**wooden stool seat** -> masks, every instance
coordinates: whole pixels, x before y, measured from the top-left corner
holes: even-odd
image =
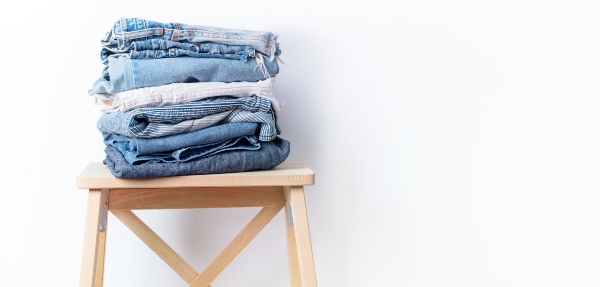
[[[115,178],[103,163],[90,163],[77,178],[77,188],[89,190],[82,264],[80,282],[80,287],[103,286],[104,255],[107,226],[106,222],[107,212],[111,212],[131,230],[192,287],[207,287],[254,238],[285,205],[286,208],[287,239],[291,286],[317,287],[304,194],[304,186],[314,184],[314,173],[301,160],[289,159],[272,170],[236,173],[182,176],[142,179],[125,179]],[[191,266],[131,211],[142,209],[216,208],[217,207],[263,207],[258,213],[209,265],[199,274]]]

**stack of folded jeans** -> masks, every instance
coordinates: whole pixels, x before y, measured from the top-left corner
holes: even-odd
[[[132,178],[237,172],[274,168],[285,160],[289,153],[289,142],[277,136],[281,133],[276,118],[281,106],[273,95],[273,82],[279,71],[278,63],[280,52],[277,36],[270,32],[226,29],[176,23],[162,23],[136,18],[118,20],[101,42],[101,58],[104,68],[101,76],[88,93],[95,98],[96,106],[104,112],[96,124],[104,139],[106,158],[104,162],[115,177]]]

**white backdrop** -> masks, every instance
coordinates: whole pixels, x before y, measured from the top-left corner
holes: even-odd
[[[94,124],[99,116],[86,92],[100,74],[99,40],[119,17],[139,17],[161,21],[279,32],[284,62],[275,86],[277,98],[286,102],[281,117],[282,137],[292,142],[291,157],[303,159],[316,173],[316,185],[305,188],[318,282],[322,286],[547,286],[600,286],[600,150],[600,80],[600,48],[598,8],[594,1],[233,1],[95,1],[72,1],[17,1],[1,8],[4,36],[0,49],[0,80],[2,95],[2,155],[0,215],[0,286],[76,286],[78,282],[87,194],[75,188],[75,178],[88,162],[103,160],[103,144]],[[137,213],[199,271],[203,269],[257,210],[253,209],[197,210]],[[112,215],[109,219],[105,286],[186,286],[184,282]],[[271,287],[288,286],[283,213],[279,215],[212,285],[216,287],[249,286]]]

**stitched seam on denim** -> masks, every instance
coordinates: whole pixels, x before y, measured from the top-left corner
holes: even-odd
[[[254,40],[261,41],[267,44],[269,39],[258,35],[254,36],[246,35],[238,35],[229,33],[217,32],[211,32],[200,30],[177,30],[180,35],[178,36],[188,36],[185,34],[197,33],[201,34],[200,37],[211,38],[227,39],[242,40]]]
[[[184,32],[190,32],[207,34],[207,33],[219,35],[219,38],[223,38],[223,36],[230,37],[234,37],[234,39],[249,40],[256,40],[268,43],[271,36],[267,37],[259,35],[239,35],[231,33],[211,31],[209,30],[187,29],[180,29],[180,23],[173,23],[173,29],[169,28],[161,27],[157,26],[156,28],[159,28],[165,30],[178,30]],[[127,18],[121,18],[120,21],[121,29],[123,33],[132,33],[137,31],[131,31],[125,32],[125,29],[123,29],[123,20],[127,20]],[[156,29],[154,28],[148,28],[148,25],[146,23],[146,19],[141,18],[142,21],[143,29]],[[141,28],[137,30],[142,30]],[[258,32],[257,30],[253,32]],[[216,38],[215,36],[211,38]]]
[[[149,37],[154,36],[159,36],[164,35],[164,29],[162,28],[150,28],[146,29],[129,32],[124,32],[121,37],[125,40],[132,40]]]

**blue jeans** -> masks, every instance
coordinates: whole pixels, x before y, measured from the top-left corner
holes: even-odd
[[[129,90],[176,83],[257,81],[266,79],[280,71],[276,60],[261,59],[261,63],[250,61],[244,62],[218,58],[202,58],[188,57],[166,58],[151,60],[139,60],[122,57],[108,57],[108,64],[100,77],[88,92],[89,95],[100,94],[113,94]]]
[[[194,131],[165,137],[145,139],[141,138],[132,138],[116,134],[103,134],[105,144],[112,146],[118,149],[128,163],[133,165],[154,162],[182,162],[211,155],[229,150],[234,150],[245,149],[254,150],[260,148],[260,144],[254,135],[258,127],[258,123],[228,123]]]
[[[163,23],[137,18],[123,18],[115,22],[112,28],[101,41],[101,45],[104,51],[110,51],[112,48],[112,52],[128,51],[138,42],[154,39],[175,42],[196,44],[205,43],[213,43],[234,46],[248,46],[272,59],[281,53],[277,39],[277,35],[266,31],[255,31],[230,29],[196,25],[192,25],[177,23]]]
[[[260,149],[256,150],[245,150],[229,151],[198,159],[186,162],[166,163],[151,163],[140,165],[129,165],[119,150],[109,145],[105,148],[106,158],[104,161],[114,176],[120,178],[144,178],[187,175],[211,174],[241,172],[274,168],[285,160],[289,154],[290,150],[290,146],[289,142],[278,137],[272,141],[261,143]]]
[[[193,131],[224,123],[249,122],[259,123],[259,141],[272,141],[280,132],[276,116],[271,107],[271,102],[267,99],[255,96],[240,98],[223,96],[209,98],[193,102],[169,106],[136,109],[128,112],[120,111],[102,114],[97,123],[97,127],[100,132],[106,134],[118,134],[130,137],[149,138],[161,137]]]
[[[133,42],[130,46],[121,49],[103,47],[100,56],[103,64],[108,65],[108,57],[127,57],[131,59],[153,59],[179,57],[185,56],[201,58],[222,58],[235,60],[246,61],[248,57],[255,57],[255,50],[249,46],[232,46],[214,43],[196,44],[184,43],[158,39],[152,39]]]
[[[186,162],[217,154],[225,151],[242,150],[255,150],[260,149],[261,145],[256,136],[243,136],[218,142],[192,146],[169,152],[164,152],[145,155],[136,155],[132,153],[123,153],[122,149],[125,148],[121,145],[111,145],[119,150],[128,164],[133,165],[140,165],[152,163],[165,163]]]

